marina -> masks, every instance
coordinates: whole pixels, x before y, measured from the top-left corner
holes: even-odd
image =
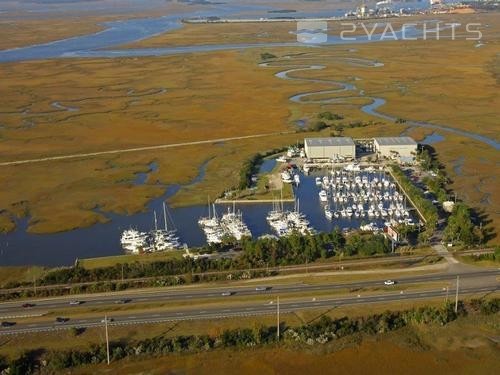
[[[296,229],[302,233],[327,232],[337,228],[346,231],[362,228],[382,230],[391,220],[418,223],[419,221],[399,190],[394,187],[391,177],[382,170],[370,169],[364,166],[358,171],[346,171],[342,165],[334,169],[312,169],[307,176],[299,169],[294,169],[300,180],[300,185],[293,186],[296,202],[281,202],[278,193],[274,202],[264,203],[232,203],[210,205],[210,215],[207,204],[187,207],[172,208],[167,205],[167,209],[176,228],[175,234],[179,243],[192,247],[204,246],[207,242],[206,232],[199,223],[200,218],[213,218],[217,215],[218,226],[222,229],[222,217],[226,218],[225,229],[213,236],[215,243],[232,230],[236,237],[248,235],[247,228],[253,238],[269,235],[276,236],[288,233]],[[165,189],[165,194],[151,201],[146,211],[129,216],[105,213],[108,222],[66,232],[43,235],[26,233],[28,219],[18,220],[18,230],[1,237],[0,248],[0,265],[17,265],[26,264],[26,258],[33,264],[56,266],[71,265],[79,258],[118,255],[124,253],[120,240],[125,231],[132,229],[138,232],[136,240],[142,241],[143,233],[149,234],[155,227],[154,212],[163,212],[163,203],[180,189],[181,185],[171,185]],[[274,159],[263,162],[261,173],[272,170],[278,162]],[[188,185],[199,183],[204,178],[206,163],[200,167],[198,176]],[[322,201],[319,194],[321,190],[325,191],[328,200]],[[147,251],[167,250],[160,245],[154,250],[149,245]],[[271,212],[276,212],[276,220],[269,220]],[[142,175],[138,179],[142,183],[147,179]],[[152,242],[148,239],[145,246]],[[351,206],[356,203],[356,210]]]

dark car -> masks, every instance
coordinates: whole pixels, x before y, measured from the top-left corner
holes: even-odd
[[[68,319],[70,318],[60,317],[56,317],[55,322],[58,323],[64,323],[70,320]]]
[[[2,321],[0,324],[0,327],[4,328],[13,326],[17,323],[13,322]]]
[[[271,287],[263,286],[258,286],[254,289],[257,291],[267,291],[271,289]]]
[[[30,308],[35,306],[35,304],[31,303],[26,303],[21,306],[24,308]]]

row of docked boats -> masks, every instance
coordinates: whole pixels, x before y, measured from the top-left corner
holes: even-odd
[[[124,251],[130,253],[135,254],[151,252],[169,251],[179,249],[182,247],[179,238],[175,229],[168,229],[167,210],[164,202],[163,206],[164,224],[164,228],[159,228],[158,225],[156,212],[154,212],[154,229],[148,232],[142,232],[132,228],[123,231],[120,241]]]
[[[362,171],[358,168],[352,166],[343,170],[332,170],[330,176],[316,177],[315,182],[320,189],[318,193],[319,199],[324,206],[324,213],[327,219],[332,220],[338,218],[343,218],[347,219],[356,218],[360,219],[369,218],[392,220],[400,224],[413,225],[404,195],[399,192],[396,185],[381,171],[367,170]]]
[[[215,209],[215,205],[209,203],[208,208],[208,217],[201,217],[198,222],[206,237],[208,244],[219,244],[223,242],[225,238],[233,238],[239,241],[245,237],[251,238],[252,236],[251,232],[245,223],[244,223],[241,211],[236,211],[234,205],[232,210],[228,207],[228,211],[219,218]]]
[[[299,201],[296,201],[294,211],[284,210],[282,202],[276,201],[273,205],[273,209],[268,214],[266,220],[278,237],[287,236],[294,233],[298,233],[303,235],[314,234],[315,230],[311,227],[309,222],[304,214],[299,211]]]

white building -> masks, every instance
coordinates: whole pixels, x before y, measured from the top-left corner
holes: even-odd
[[[354,159],[356,156],[356,147],[352,138],[344,137],[330,137],[326,138],[306,138],[304,141],[306,155],[308,159],[332,160],[339,159]]]
[[[379,156],[388,158],[397,159],[401,161],[414,161],[416,154],[418,145],[416,141],[409,137],[380,137],[374,138],[374,142],[375,150]]]

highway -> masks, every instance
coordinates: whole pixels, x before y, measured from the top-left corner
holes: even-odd
[[[273,299],[267,302],[256,302],[234,306],[185,308],[174,311],[143,313],[130,312],[129,314],[113,316],[108,314],[108,321],[110,326],[129,325],[207,319],[217,319],[224,318],[276,314],[277,306]],[[366,296],[335,298],[317,298],[305,297],[301,300],[287,301],[280,303],[280,313],[287,313],[310,309],[331,309],[339,306],[388,302],[412,300],[427,299],[454,295],[454,290],[435,289],[426,291],[404,292],[395,292]],[[7,327],[0,328],[0,335],[8,335],[69,329],[74,327],[85,328],[104,326],[103,317],[98,318],[78,319],[70,320],[64,323],[49,322],[29,323],[20,323]],[[476,293],[491,293],[499,290],[498,285],[466,288],[460,290],[461,295]]]
[[[256,286],[235,286],[172,288],[151,291],[137,290],[101,295],[71,296],[50,298],[34,300],[25,300],[0,303],[0,319],[16,316],[21,316],[43,312],[50,310],[74,308],[79,306],[100,307],[108,305],[113,305],[119,302],[134,303],[154,303],[174,301],[187,301],[199,299],[221,298],[222,293],[229,292],[238,296],[252,296],[270,293],[283,295],[293,293],[326,292],[344,289],[355,289],[384,286],[384,280],[375,280],[344,283],[304,284],[273,284],[271,280],[267,282],[263,282],[260,286],[268,288],[264,290],[256,290]],[[456,273],[443,273],[397,278],[398,285],[407,285],[426,282],[445,281],[455,281],[457,274],[462,279],[481,279],[487,277],[500,276],[500,270],[495,269]],[[27,303],[35,305],[26,309],[21,306]],[[79,301],[80,305],[70,305],[70,301]]]

